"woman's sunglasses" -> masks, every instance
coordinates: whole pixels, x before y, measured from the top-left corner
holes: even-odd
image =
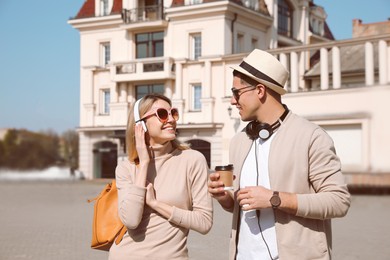
[[[169,111],[164,108],[158,108],[153,114],[147,115],[140,120],[142,120],[146,119],[152,116],[157,116],[160,122],[165,123],[168,121],[169,115],[171,115],[174,120],[177,121],[179,118],[179,114],[178,109],[174,108],[171,108],[170,111]]]

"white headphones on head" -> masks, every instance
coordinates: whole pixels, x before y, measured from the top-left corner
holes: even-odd
[[[141,124],[145,132],[147,132],[147,128],[145,123],[140,117],[139,104],[142,99],[143,98],[141,98],[137,100],[134,106],[134,113],[135,123],[138,124],[136,125]]]

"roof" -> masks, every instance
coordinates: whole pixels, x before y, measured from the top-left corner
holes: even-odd
[[[185,0],[173,0],[171,5],[172,7],[183,6],[185,5]],[[237,4],[242,5],[242,1],[240,0],[230,0],[228,1],[233,2]],[[203,0],[202,4],[203,3],[214,2],[216,2],[221,0]]]
[[[365,72],[365,48],[364,44],[362,45],[357,45],[341,47],[340,50],[340,63],[341,73],[344,74],[356,72]],[[321,69],[320,62],[317,62],[306,74],[305,72],[305,77],[315,77],[320,76]],[[374,69],[377,70],[378,68],[378,49],[376,45],[374,45]],[[332,73],[332,51],[328,51],[328,69],[329,73]]]
[[[335,40],[335,39],[332,32],[331,31],[326,21],[325,20],[324,27],[324,37],[331,40]]]
[[[74,19],[79,19],[83,18],[94,17],[95,15],[95,0],[85,0],[84,4],[83,5]],[[114,0],[112,9],[111,10],[110,14],[117,14],[121,13],[122,9],[122,0]]]
[[[324,35],[321,37],[323,37],[330,40],[335,40],[334,36],[325,19],[324,24]],[[310,2],[309,1],[309,6],[312,7],[317,7],[317,6],[322,8],[324,8],[320,6],[315,4],[316,3]],[[311,32],[315,34],[310,24],[309,22],[309,29]]]

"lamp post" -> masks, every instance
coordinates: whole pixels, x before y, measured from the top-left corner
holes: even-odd
[[[231,116],[232,114],[232,107],[230,106],[227,108],[229,117],[232,118]]]

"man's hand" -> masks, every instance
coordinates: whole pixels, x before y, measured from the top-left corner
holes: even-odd
[[[209,175],[208,190],[211,196],[217,200],[221,205],[223,207],[226,209],[229,209],[229,211],[233,209],[234,203],[232,196],[229,192],[224,190],[224,186],[223,182],[219,180],[220,176],[219,177],[219,173],[214,172]]]
[[[273,196],[273,191],[261,186],[249,186],[242,189],[238,191],[237,196],[237,200],[239,204],[244,211],[257,209],[258,210],[268,208],[273,208],[270,202],[270,198]],[[279,190],[279,195],[281,199],[281,203],[278,209],[290,214],[295,215],[297,211],[298,207],[297,195],[293,193],[281,192]]]
[[[270,202],[270,199],[273,193],[271,190],[267,189],[262,186],[251,186],[240,189],[237,194],[237,199],[240,205],[244,211],[249,210],[271,208],[272,206]]]

